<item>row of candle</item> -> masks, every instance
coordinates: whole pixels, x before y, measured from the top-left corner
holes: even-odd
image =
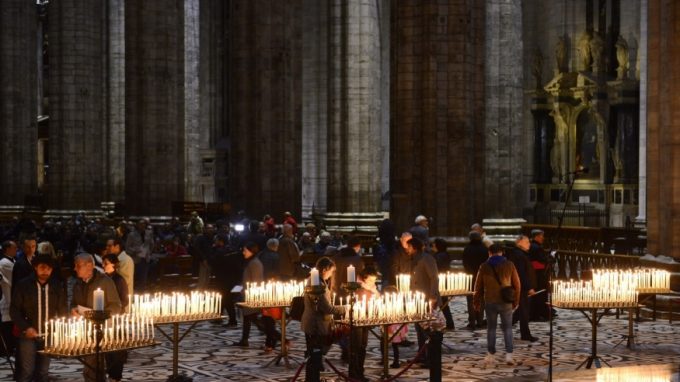
[[[593,283],[596,287],[605,288],[611,288],[624,283],[634,284],[638,292],[642,293],[663,292],[670,290],[670,272],[663,270],[647,268],[639,268],[641,269],[621,270],[615,270],[605,269],[593,271]]]
[[[305,282],[288,281],[290,282],[268,281],[259,283],[247,283],[245,291],[245,303],[256,306],[264,306],[289,305],[294,297],[302,296],[304,294]]]
[[[202,319],[213,317],[220,317],[222,309],[222,295],[216,292],[204,291],[193,291],[189,294],[174,292],[172,294],[156,293],[153,295],[146,294],[142,295],[135,295],[131,297],[130,313],[137,315],[154,317],[157,322],[169,322],[181,320]]]
[[[406,293],[410,292],[410,288],[411,276],[406,274],[398,274],[396,277],[396,286],[398,291],[401,292]]]
[[[637,303],[638,296],[638,292],[634,284],[625,282],[615,286],[611,286],[607,288],[595,287],[592,281],[555,281],[553,284],[553,302],[564,307],[620,307],[633,305]]]
[[[53,319],[45,323],[45,351],[53,353],[74,355],[91,353],[95,351],[96,341],[95,328],[93,322],[81,317],[75,318],[63,318]],[[127,314],[122,315],[114,315],[102,324],[102,340],[100,344],[100,350],[105,351],[152,343],[154,339],[154,320],[150,317]]]
[[[472,275],[460,272],[456,273],[448,272],[439,274],[439,292],[444,293],[469,292],[473,290],[472,279]]]
[[[430,314],[430,309],[429,304],[423,293],[419,292],[411,293],[398,292],[400,293],[387,293],[383,295],[368,297],[364,295],[353,304],[353,322],[358,325],[365,324],[372,324],[393,323],[424,319],[428,318]],[[344,321],[349,322],[350,318],[350,310],[348,306],[345,312]]]

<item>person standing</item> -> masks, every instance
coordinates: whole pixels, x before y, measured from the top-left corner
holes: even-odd
[[[325,288],[324,293],[319,295],[308,292],[304,293],[304,309],[301,321],[301,329],[305,333],[306,347],[306,357],[309,358],[306,365],[306,371],[305,382],[316,382],[320,380],[320,373],[322,365],[322,356],[327,353],[330,348],[330,342],[331,328],[333,324],[333,315],[340,315],[344,314],[345,310],[344,306],[334,306],[331,300],[330,280],[333,276],[336,269],[335,264],[329,257],[322,257],[317,260],[316,265],[320,280],[320,285]]]
[[[121,304],[121,310],[126,311],[129,304],[129,294],[127,285],[125,280],[118,272],[118,267],[120,263],[118,256],[114,254],[108,254],[103,257],[102,262],[104,273],[114,282]],[[122,379],[122,374],[124,365],[127,360],[128,355],[127,351],[119,351],[117,352],[110,352],[105,354],[105,358],[107,367],[107,373],[109,377],[109,382],[120,382]]]
[[[532,335],[529,327],[530,313],[530,302],[529,298],[535,294],[536,279],[534,270],[528,258],[528,250],[530,245],[528,237],[524,235],[520,235],[516,239],[513,247],[506,250],[506,256],[515,266],[522,286],[521,290],[519,306],[513,315],[513,324],[519,320],[521,339],[527,341],[534,342],[539,339]]]
[[[62,283],[57,279],[51,277],[55,265],[53,259],[48,255],[39,255],[32,258],[33,274],[17,281],[12,296],[10,307],[10,313],[12,320],[20,331],[17,345],[16,372],[16,381],[23,382],[35,381],[40,382],[47,382],[50,361],[48,357],[37,353],[44,345],[43,331],[46,322],[53,318],[62,316],[66,314],[66,297]]]
[[[135,264],[134,283],[139,291],[144,291],[146,287],[152,251],[154,247],[153,231],[149,226],[145,218],[138,221],[134,230],[129,233],[125,246],[126,250],[133,259]]]
[[[12,241],[6,241],[1,244],[2,255],[0,258],[0,286],[2,293],[2,297],[0,300],[0,317],[2,321],[0,325],[0,333],[4,342],[7,355],[13,354],[16,344],[15,338],[12,334],[13,323],[10,314],[10,309],[12,285],[12,276],[15,259],[18,247],[16,243]]]
[[[432,255],[424,251],[424,243],[416,237],[412,237],[407,243],[406,254],[397,265],[397,270],[396,274],[406,274],[411,276],[410,290],[422,292],[429,303],[430,310],[441,305],[441,298],[439,294],[438,275],[438,271],[436,261]],[[422,348],[427,338],[427,334],[421,325],[415,324],[418,343],[418,349]],[[425,351],[424,356],[416,358],[416,362],[420,362],[424,367],[429,367],[427,351]]]
[[[84,309],[93,309],[94,290],[100,289],[104,291],[104,310],[108,310],[113,314],[118,314],[122,312],[122,305],[114,281],[110,278],[96,270],[95,271],[94,259],[92,255],[85,253],[81,253],[74,258],[74,265],[77,279],[73,287],[71,307],[71,314],[74,316],[81,316]],[[90,367],[83,367],[83,375],[85,381],[97,381],[97,372]],[[93,365],[97,363],[96,356],[86,356],[82,358],[86,364]],[[105,359],[101,356],[100,364],[105,365]]]
[[[462,257],[463,266],[466,273],[473,276],[472,285],[475,285],[477,275],[480,267],[488,258],[488,248],[483,244],[481,234],[476,231],[471,231],[469,235],[470,242],[465,246]],[[467,296],[468,322],[467,328],[472,330],[486,326],[483,319],[484,315],[483,310],[478,310],[474,309],[473,300],[473,296]]]
[[[22,253],[17,255],[12,272],[12,279],[15,283],[34,273],[34,269],[32,265],[32,260],[36,253],[37,247],[37,241],[35,237],[31,236],[24,238],[22,246]]]
[[[278,249],[279,257],[279,266],[280,276],[282,281],[287,281],[295,278],[297,265],[300,263],[300,252],[295,240],[293,227],[289,224],[284,224],[283,227],[282,236],[279,240],[279,245]]]
[[[116,237],[108,240],[106,245],[107,253],[117,255],[119,261],[116,267],[116,272],[122,276],[127,286],[128,292],[130,295],[134,295],[134,260],[122,249],[122,242],[120,238]]]
[[[513,365],[513,352],[512,311],[519,306],[521,285],[518,274],[513,264],[504,257],[502,249],[499,245],[494,244],[489,247],[489,259],[481,265],[477,276],[474,291],[474,308],[480,311],[482,295],[485,303],[484,307],[487,318],[487,353],[485,360],[487,366],[495,365],[497,319],[500,314],[506,352],[505,357],[506,364]],[[516,294],[513,302],[504,301],[501,294],[501,289],[507,286],[512,286]]]
[[[451,259],[447,251],[447,242],[441,238],[436,238],[432,244],[432,252],[437,264],[438,271],[443,273],[444,272],[449,272]],[[441,310],[446,320],[446,329],[453,330],[455,327],[451,311],[449,305],[450,298],[442,299],[443,306]]]
[[[535,272],[536,278],[536,289],[541,290],[548,288],[549,264],[548,256],[543,248],[544,236],[544,231],[537,229],[531,230],[531,240],[528,252],[528,257]],[[551,315],[547,303],[547,293],[542,293],[531,299],[531,307],[530,312],[532,321],[547,321]]]
[[[409,231],[412,235],[420,240],[424,243],[429,243],[429,222],[428,218],[423,215],[418,215],[415,219],[415,225],[411,227]]]

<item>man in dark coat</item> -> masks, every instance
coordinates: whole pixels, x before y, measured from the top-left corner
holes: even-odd
[[[42,335],[47,320],[66,315],[66,297],[63,286],[59,280],[50,276],[55,266],[51,255],[39,255],[32,259],[34,273],[15,283],[10,306],[10,316],[21,332],[17,344],[16,375],[17,381],[34,381],[47,382],[50,361],[48,357],[36,353],[43,345]]]
[[[11,290],[14,291],[16,284],[24,278],[34,274],[34,268],[32,265],[32,260],[35,255],[37,248],[37,242],[35,237],[31,236],[23,239],[22,252],[16,256],[16,260],[12,272],[12,279],[14,283]]]
[[[535,271],[536,277],[536,289],[540,290],[548,288],[549,259],[543,248],[544,232],[538,228],[531,231],[531,241],[528,256],[531,263]],[[547,305],[547,295],[544,292],[531,299],[531,321],[546,321],[549,317],[549,309]]]
[[[505,255],[515,266],[521,283],[520,300],[518,308],[514,313],[513,318],[513,323],[519,320],[520,326],[521,339],[533,342],[538,341],[537,337],[532,336],[529,326],[530,312],[530,297],[535,294],[535,289],[536,281],[535,272],[528,258],[529,241],[528,236],[520,235],[512,246],[506,249]]]
[[[477,275],[479,268],[488,258],[488,249],[484,244],[480,233],[476,231],[470,231],[469,236],[470,242],[465,246],[462,257],[464,272],[473,276],[472,284],[475,284]],[[484,315],[483,310],[475,310],[473,304],[473,296],[467,296],[468,322],[467,328],[473,330],[476,328],[483,328],[487,326],[483,319]]]

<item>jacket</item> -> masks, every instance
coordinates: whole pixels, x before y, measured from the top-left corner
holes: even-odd
[[[300,262],[300,253],[298,247],[293,238],[285,237],[281,237],[278,250],[279,256],[279,271],[283,280],[287,280],[295,277],[296,264]]]
[[[441,305],[441,299],[439,294],[438,275],[438,270],[436,261],[431,254],[425,252],[421,252],[411,256],[403,254],[395,259],[395,266],[392,268],[396,271],[395,275],[400,274],[406,274],[411,275],[411,281],[410,290],[417,291],[423,292],[428,300],[436,300],[438,306]]]
[[[536,288],[536,278],[535,271],[529,260],[527,253],[518,248],[513,248],[506,251],[506,256],[515,266],[522,286],[521,290],[524,295],[530,290]]]
[[[89,308],[93,308],[93,292],[100,287],[104,292],[104,309],[109,311],[113,314],[118,314],[122,312],[121,302],[114,282],[112,279],[94,269],[92,278],[86,282],[79,278],[76,281],[73,287],[73,294],[71,308],[76,308],[78,305]]]
[[[44,331],[44,319],[42,322],[43,327],[38,328],[38,283],[35,274],[23,279],[16,283],[12,297],[10,307],[10,314],[13,322],[23,331],[32,327],[40,332]],[[56,317],[65,316],[67,313],[66,304],[66,294],[62,283],[56,279],[50,278],[47,283],[48,287],[48,320]]]
[[[316,295],[305,292],[304,299],[304,309],[301,321],[301,329],[306,335],[327,336],[331,334],[331,329],[333,325],[333,314],[344,314],[345,310],[344,306],[333,306],[331,303],[331,291],[326,283],[325,293],[321,295]]]
[[[10,314],[10,306],[12,286],[12,278],[14,263],[14,259],[5,256],[0,257],[0,287],[2,291],[2,297],[0,300],[0,315],[3,323],[11,321]]]
[[[264,275],[263,266],[257,255],[255,255],[247,261],[245,267],[243,271],[243,287],[246,287],[247,283],[252,282],[250,283],[256,282],[258,283],[264,281]],[[243,315],[248,315],[257,313],[261,310],[259,309],[243,308]]]
[[[117,267],[117,272],[122,276],[125,281],[130,295],[134,295],[134,261],[124,250],[118,254],[119,263]]]
[[[475,279],[480,266],[488,259],[488,250],[486,246],[480,241],[472,241],[467,245],[465,246],[462,257],[463,266],[467,274],[472,274]]]
[[[491,256],[486,262],[481,265],[476,279],[474,291],[474,299],[476,304],[480,303],[480,299],[483,295],[485,303],[505,303],[502,299],[500,290],[503,285],[503,287],[512,285],[515,289],[515,299],[514,304],[516,307],[519,303],[520,297],[521,283],[516,269],[512,262],[501,256]],[[502,285],[499,285],[493,271],[492,266],[495,268]]]

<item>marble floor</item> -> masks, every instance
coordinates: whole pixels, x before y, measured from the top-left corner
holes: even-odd
[[[629,350],[622,338],[627,332],[627,319],[607,315],[601,319],[598,331],[598,353],[612,368],[573,371],[589,355],[591,348],[591,325],[580,312],[559,309],[554,328],[554,381],[680,381],[677,364],[680,356],[680,324],[669,325],[668,321],[645,321],[635,324],[637,347]],[[257,329],[252,330],[249,348],[234,347],[229,345],[240,338],[241,327],[227,328],[208,322],[201,322],[180,343],[179,372],[197,381],[290,381],[297,369],[280,366],[264,366],[275,356],[261,351],[264,339]],[[543,381],[547,380],[549,326],[547,322],[531,323],[532,333],[540,339],[533,343],[519,340],[518,328],[515,328],[515,366],[508,366],[500,362],[493,367],[485,367],[486,329],[471,331],[464,329],[466,322],[466,307],[463,299],[457,299],[451,303],[457,329],[446,333],[443,360],[444,381]],[[170,342],[162,339],[157,331],[158,346],[132,351],[125,367],[124,381],[164,381],[172,374],[172,348]],[[81,381],[82,366],[75,360],[57,360],[52,360],[50,371],[52,381]],[[371,337],[367,351],[366,374],[370,380],[379,380],[381,372],[379,342]],[[288,326],[288,336],[291,340],[291,351],[294,356],[302,357],[304,349],[304,340],[299,329],[299,322],[293,321]],[[428,370],[413,368],[404,373],[398,380],[407,382],[428,380]],[[345,372],[347,366],[341,361],[339,348],[334,345],[326,359]],[[0,361],[0,380],[11,380],[11,372],[6,359]],[[402,359],[408,359],[414,355],[416,348],[402,347]],[[330,381],[343,380],[328,369],[323,376]],[[505,351],[500,338],[497,355],[500,360]],[[415,342],[415,332],[411,327],[409,336]],[[304,370],[299,380],[303,380]],[[391,369],[393,375],[397,369]]]

